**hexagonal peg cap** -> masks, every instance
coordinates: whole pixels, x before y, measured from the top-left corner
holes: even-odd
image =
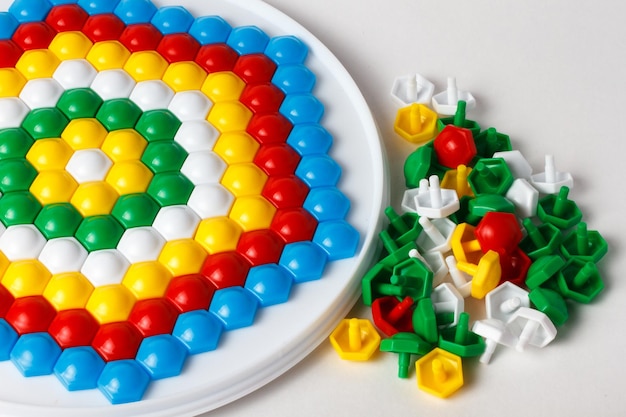
[[[459,320],[456,326],[444,329],[440,332],[439,343],[439,347],[447,351],[462,357],[471,357],[478,356],[484,353],[485,349],[485,343],[484,339],[475,333],[469,330],[469,314],[464,312],[459,315]]]
[[[488,292],[495,288],[500,281],[502,275],[502,271],[500,263],[500,257],[497,251],[490,250],[480,258],[478,264],[472,264],[465,262],[458,262],[457,266],[460,270],[473,276],[472,282],[471,293],[472,297],[479,299],[484,298]]]
[[[506,326],[517,339],[516,349],[523,352],[528,345],[543,348],[552,341],[556,336],[557,330],[547,315],[540,311],[531,308],[521,307],[514,314],[506,325]]]
[[[440,318],[443,316],[448,316],[453,320],[449,321],[445,320],[443,324],[439,323],[439,328],[446,328],[456,326],[461,315],[464,310],[465,305],[463,296],[459,292],[451,283],[442,283],[434,288],[431,294],[431,300],[437,317]]]
[[[521,178],[529,180],[532,174],[532,167],[528,161],[519,150],[509,150],[507,151],[498,151],[493,153],[493,158],[500,158],[504,159],[512,173],[515,179],[519,179]]]
[[[398,378],[407,378],[410,364],[411,355],[423,355],[429,352],[432,348],[432,344],[425,341],[419,336],[417,334],[409,332],[400,332],[393,335],[392,337],[382,340],[380,344],[380,351],[385,352],[390,352],[398,354]]]
[[[438,163],[448,168],[455,168],[459,165],[470,165],[471,160],[476,156],[477,151],[471,130],[452,125],[447,125],[442,129],[433,142],[434,149],[436,153]]]
[[[478,155],[483,158],[490,158],[495,157],[495,152],[506,152],[512,150],[510,139],[508,135],[499,132],[494,128],[489,128],[475,136],[475,142]]]
[[[427,141],[433,138],[437,132],[437,115],[425,105],[414,103],[398,110],[394,124],[394,131],[403,138],[410,142],[419,144]]]
[[[549,223],[542,223],[537,225],[529,218],[523,219],[523,225],[526,231],[526,235],[518,245],[533,261],[545,256],[552,255],[556,253],[562,241],[562,234],[557,227]]]
[[[411,296],[415,301],[430,296],[432,290],[433,274],[429,267],[421,260],[417,258],[410,257],[396,265],[393,269],[390,281],[391,285],[396,286],[398,290],[397,294],[389,294],[387,295],[407,296]]]
[[[516,338],[506,326],[503,322],[495,319],[484,319],[476,321],[472,327],[473,332],[484,338],[485,342],[485,350],[480,359],[480,363],[488,364],[497,346],[502,345],[509,347],[515,346]]]
[[[437,317],[431,298],[426,298],[419,301],[413,313],[413,326],[415,333],[420,336],[429,343],[436,344],[439,336],[437,322]]]
[[[486,194],[495,194],[504,195],[513,184],[514,178],[505,161],[500,158],[483,158],[478,161],[469,175],[468,180],[475,195]]]
[[[496,319],[506,323],[519,308],[530,306],[529,296],[527,291],[509,282],[504,282],[486,295],[485,300],[486,314],[489,319]]]
[[[552,224],[561,230],[570,228],[579,223],[582,218],[582,213],[575,202],[572,200],[568,199],[569,188],[564,186],[559,191],[558,195],[550,194],[540,199],[537,208],[537,216],[544,222]]]
[[[545,194],[555,194],[564,186],[571,188],[573,187],[573,178],[569,172],[560,172],[556,170],[553,155],[545,155],[545,171],[541,173],[532,175],[531,182],[536,189]]]
[[[568,312],[568,308],[564,298],[556,291],[551,289],[538,287],[529,292],[529,298],[533,306],[538,310],[546,314],[557,327],[563,325],[567,320],[569,316]]]
[[[449,125],[467,129],[471,132],[473,136],[477,135],[480,131],[480,126],[476,121],[472,120],[466,118],[466,113],[467,103],[461,99],[458,103],[457,108],[453,116],[447,117],[443,117],[439,118],[438,122],[438,126],[440,130]]]
[[[527,277],[525,282],[527,287],[531,290],[542,285],[555,277],[563,266],[565,265],[565,261],[558,255],[549,255],[540,258],[533,262],[527,273]]]
[[[585,261],[594,262],[598,262],[608,251],[608,245],[606,241],[598,231],[591,231],[587,230],[587,226],[585,222],[580,222],[574,231],[570,232],[564,239],[561,245],[561,252],[567,259],[575,257]]]
[[[486,252],[490,250],[503,251],[507,253],[513,252],[523,238],[522,231],[515,215],[511,213],[497,212],[487,212],[475,229],[475,235],[480,244],[482,251]]]
[[[413,103],[428,104],[431,102],[434,91],[434,84],[418,73],[404,76],[398,77],[394,80],[391,92],[392,99],[400,106],[404,107]]]
[[[464,101],[468,108],[474,108],[476,103],[475,99],[470,92],[458,89],[455,77],[447,77],[447,89],[437,94],[432,97],[432,103],[433,107],[438,114],[445,115],[454,115],[456,112],[460,101]]]
[[[419,359],[416,363],[417,383],[419,388],[424,391],[441,398],[446,398],[462,387],[464,383],[463,377],[462,362],[461,358],[454,354],[439,348],[435,348],[431,352]]]
[[[515,213],[521,218],[528,218],[536,215],[537,206],[539,198],[539,193],[525,178],[518,178],[513,181],[511,186],[506,192],[505,197],[515,204]]]
[[[381,338],[370,321],[366,319],[351,318],[342,320],[331,334],[329,339],[334,349],[339,355],[341,359],[356,361],[367,361],[379,347]]]
[[[396,296],[385,296],[375,299],[372,303],[372,318],[377,328],[385,335],[389,337],[397,333],[406,332],[413,332],[412,316],[414,303],[413,297],[407,296],[400,302]]]
[[[563,296],[578,302],[588,304],[604,289],[604,285],[598,269],[595,263],[576,258],[568,260],[558,274],[557,279],[558,289]]]
[[[407,211],[414,212],[423,217],[434,219],[445,218],[456,212],[460,207],[459,199],[455,190],[440,188],[439,177],[436,175],[431,175],[427,182],[425,179],[420,182],[420,187],[416,189],[410,189],[405,191],[402,202],[402,207]]]

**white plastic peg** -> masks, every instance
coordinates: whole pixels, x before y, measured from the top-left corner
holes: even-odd
[[[516,349],[523,352],[528,345],[543,348],[552,341],[556,337],[557,329],[545,313],[528,307],[520,307],[513,315],[508,322],[506,328],[517,338]]]
[[[558,193],[562,186],[566,186],[571,189],[573,186],[573,178],[569,172],[561,172],[557,171],[553,155],[545,155],[545,171],[541,173],[532,176],[532,185],[540,192],[546,194],[554,194]]]
[[[446,218],[431,219],[421,216],[418,221],[423,229],[419,235],[416,242],[424,253],[435,252],[439,252],[443,253],[448,252],[451,248],[451,238],[457,224]]]
[[[509,347],[515,347],[516,339],[508,330],[504,323],[496,319],[483,319],[475,322],[472,328],[472,331],[485,339],[486,346],[484,352],[479,359],[480,363],[488,364],[497,346],[502,345]]]
[[[427,193],[420,183],[420,192],[414,198],[415,211],[420,215],[433,219],[438,218],[445,218],[457,211],[460,207],[460,202],[455,190],[440,188],[439,178],[436,174],[429,177],[429,183]]]
[[[392,97],[397,104],[402,107],[405,107],[413,103],[428,104],[431,102],[434,90],[434,84],[419,74],[406,75],[408,76],[397,77],[394,81],[391,93]]]
[[[458,269],[456,259],[453,255],[449,255],[445,260],[448,267],[448,271],[454,285],[461,295],[465,298],[469,297],[471,293],[472,280],[472,276]]]
[[[486,315],[489,318],[497,319],[505,323],[509,320],[518,309],[522,307],[529,307],[530,303],[527,291],[508,281],[503,283],[487,294],[485,298]]]
[[[455,114],[457,109],[458,103],[461,100],[466,102],[466,110],[475,107],[476,102],[474,96],[467,91],[459,90],[456,83],[456,78],[452,77],[448,77],[447,82],[447,89],[433,96],[432,103],[433,108],[438,114],[443,115],[450,116]]]

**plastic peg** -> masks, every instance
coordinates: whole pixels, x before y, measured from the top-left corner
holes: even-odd
[[[597,267],[595,263],[577,258],[571,258],[563,267],[559,272],[557,277],[558,291],[565,297],[581,303],[589,303],[603,290],[604,285]]]
[[[466,262],[457,262],[457,268],[473,276],[471,292],[472,297],[479,299],[484,298],[488,292],[494,289],[498,284],[501,278],[502,272],[500,264],[500,257],[497,251],[490,250],[481,258],[478,264],[473,264]]]
[[[485,351],[480,357],[479,361],[487,365],[491,360],[497,346],[500,345],[511,347],[515,346],[516,342],[516,338],[505,325],[503,322],[495,319],[485,319],[476,321],[472,327],[473,332],[484,338],[485,342]]]
[[[452,321],[450,322],[439,325],[440,328],[445,328],[457,325],[459,318],[465,307],[464,298],[452,284],[448,283],[443,283],[434,288],[431,294],[431,300],[436,314],[439,315],[443,313],[452,313]]]
[[[520,352],[524,351],[527,346],[544,347],[552,341],[556,337],[557,329],[546,314],[540,311],[526,307],[520,307],[513,315],[506,325],[506,326],[517,339],[516,348]]]
[[[412,355],[423,355],[429,352],[432,346],[416,334],[409,332],[399,332],[390,337],[381,341],[380,346],[380,351],[385,352],[390,352],[398,354],[398,378],[407,378],[410,365],[410,360]]]
[[[445,167],[453,169],[462,164],[469,165],[475,157],[477,152],[472,132],[468,129],[461,126],[451,125],[444,125],[432,144],[436,154],[436,161]]]
[[[412,319],[414,332],[428,342],[434,344],[438,341],[438,329],[435,311],[431,298],[424,298],[418,302],[414,311]]]
[[[465,196],[473,197],[474,195],[467,179],[472,169],[463,164],[459,164],[456,169],[447,170],[441,182],[441,187],[443,188],[455,190],[459,199]]]
[[[493,153],[492,158],[500,158],[504,159],[512,174],[516,179],[523,179],[530,180],[532,175],[532,167],[528,161],[519,150],[510,150],[506,151],[500,151]]]
[[[529,292],[529,298],[534,308],[546,314],[557,327],[563,325],[569,317],[567,304],[564,298],[556,291],[550,289],[538,287]]]
[[[515,215],[510,213],[496,212],[488,212],[479,223],[476,227],[474,232],[477,239],[483,252],[492,250],[509,254],[513,252],[523,238],[522,231]]]
[[[455,258],[458,261],[477,263],[484,254],[484,253],[481,249],[480,242],[476,239],[475,232],[475,227],[467,223],[459,223],[456,227],[453,233],[451,241],[452,250]]]
[[[434,84],[418,73],[395,78],[392,88],[391,96],[398,105],[403,107],[414,103],[427,104],[431,103],[432,98],[434,91]]]
[[[539,218],[546,223],[550,223],[562,230],[572,227],[580,222],[582,218],[582,213],[575,202],[572,200],[568,199],[569,188],[566,186],[562,186],[557,195],[550,194],[540,199],[537,208],[537,214]]]
[[[397,264],[408,258],[410,249],[417,249],[415,242],[411,241],[401,246],[394,240],[386,230],[384,230],[379,233],[379,237],[387,253],[387,255],[379,262],[391,268]]]
[[[505,197],[515,205],[515,213],[521,218],[526,218],[536,216],[537,205],[539,198],[539,193],[525,178],[516,178],[505,194]]]
[[[397,214],[392,206],[386,208],[384,212],[389,222],[388,232],[393,238],[398,245],[404,245],[413,241],[415,241],[422,231],[422,226],[418,223],[419,216],[415,213],[409,212],[405,213],[401,216]]]
[[[490,158],[495,157],[495,152],[504,152],[512,150],[510,139],[508,135],[498,132],[495,128],[491,127],[476,135],[475,136],[475,143],[478,155],[483,158]]]
[[[453,327],[448,328],[441,331],[439,341],[439,347],[445,350],[455,354],[463,358],[468,357],[472,357],[480,355],[485,351],[485,340],[469,329],[469,314],[466,312],[462,312],[459,317],[458,323]]]
[[[504,195],[512,185],[514,180],[513,176],[505,161],[500,158],[483,158],[476,163],[468,178],[471,187],[475,195],[486,194],[495,194]]]
[[[408,141],[414,143],[423,143],[433,138],[437,132],[437,114],[422,104],[413,103],[406,107],[399,109],[397,113],[394,125],[394,131],[403,138]]]
[[[411,296],[415,301],[429,296],[432,290],[433,273],[423,261],[417,258],[410,257],[395,266],[390,280],[390,286],[386,288],[394,294],[388,294],[402,297]]]
[[[419,235],[416,241],[419,248],[421,248],[424,253],[433,252],[438,252],[445,253],[451,249],[451,238],[456,226],[452,221],[446,218],[429,219],[428,217],[421,216],[418,221],[423,230]]]
[[[457,264],[456,258],[451,255],[445,259],[448,270],[451,277],[454,285],[459,293],[465,298],[469,297],[471,293],[471,289],[472,283],[471,284],[472,277],[464,272],[458,269]]]
[[[608,244],[598,231],[588,230],[586,222],[580,222],[575,229],[565,237],[561,245],[561,252],[567,259],[575,257],[586,261],[597,262],[608,252]]]
[[[333,347],[342,359],[356,361],[365,361],[369,359],[376,350],[378,350],[381,338],[370,321],[366,319],[351,318],[342,320],[329,337],[331,343]]]
[[[433,175],[429,177],[427,188],[421,185],[415,194],[415,189],[406,191],[402,204],[407,211],[414,211],[421,216],[432,218],[442,218],[447,217],[457,211],[460,207],[459,198],[454,190],[446,189],[441,189],[438,176]],[[413,201],[409,201],[412,197]]]
[[[448,269],[443,256],[442,252],[427,252],[420,256],[423,261],[433,273],[433,287],[436,287],[442,283],[446,277],[448,273]],[[408,255],[411,256],[411,253]]]
[[[361,286],[363,303],[367,306],[371,306],[374,300],[382,296],[391,295],[386,293],[386,289],[390,284],[390,280],[392,272],[392,269],[381,262],[377,263],[365,273],[361,281]]]
[[[378,298],[372,302],[372,316],[374,323],[379,330],[387,336],[392,336],[397,333],[402,332],[413,332],[412,319],[413,306],[415,302],[412,297],[408,296],[401,301],[392,295]]]
[[[474,96],[470,92],[458,89],[455,77],[447,77],[447,89],[437,94],[432,97],[432,106],[437,113],[443,115],[453,115],[456,113],[459,101],[462,101],[466,103],[468,109],[475,107],[476,103]]]
[[[565,265],[565,261],[558,255],[548,255],[537,259],[533,262],[528,271],[525,283],[528,288],[532,290],[537,287],[546,285],[550,282],[554,280],[561,269]]]
[[[488,318],[500,320],[505,323],[509,320],[518,309],[522,307],[530,307],[529,295],[527,291],[510,282],[504,282],[486,295],[485,300],[486,314]]]
[[[556,168],[553,155],[545,155],[545,163],[544,172],[532,175],[531,180],[534,187],[543,194],[555,194],[564,186],[565,186],[571,189],[573,186],[573,176],[568,172],[559,172]]]
[[[439,348],[435,348],[431,352],[419,359],[416,363],[417,384],[420,389],[431,394],[441,398],[446,398],[462,387],[464,383],[463,378],[462,361],[459,356]]]
[[[531,218],[525,218],[522,222],[526,232],[526,237],[520,243],[519,247],[528,255],[530,259],[535,260],[541,257],[555,254],[557,251],[562,240],[562,235],[559,229],[554,225],[547,223],[542,223],[536,226]]]

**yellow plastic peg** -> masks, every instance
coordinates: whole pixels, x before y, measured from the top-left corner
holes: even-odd
[[[490,250],[480,258],[479,264],[474,264],[467,262],[457,262],[458,269],[468,274],[473,276],[471,290],[471,296],[477,299],[481,299],[485,297],[487,293],[497,287],[501,278],[502,273],[500,263],[499,255],[496,251]]]
[[[437,132],[437,115],[425,105],[414,103],[398,110],[394,126],[395,132],[408,141],[414,143],[423,143],[433,138]]]
[[[443,349],[435,348],[429,353],[416,361],[416,371],[418,387],[424,391],[441,398],[446,398],[458,390],[464,385],[462,366],[462,361],[460,357]]]
[[[457,168],[446,171],[441,182],[441,188],[451,189],[455,190],[459,198],[466,196],[473,197],[474,195],[467,179],[472,169],[462,164],[457,166]]]
[[[380,336],[370,321],[366,319],[351,318],[342,320],[329,337],[330,342],[341,358],[345,360],[360,361],[366,361],[377,351],[381,340]]]

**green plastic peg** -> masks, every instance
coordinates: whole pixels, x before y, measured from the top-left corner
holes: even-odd
[[[529,299],[536,309],[544,313],[548,316],[555,326],[560,326],[564,324],[569,317],[567,305],[564,298],[556,291],[547,288],[537,287],[530,291],[529,295]]]
[[[549,223],[543,223],[536,226],[530,218],[523,219],[523,225],[528,234],[520,243],[520,248],[527,254],[530,259],[535,260],[539,258],[557,253],[562,240],[562,235],[559,229]]]
[[[403,332],[399,332],[390,337],[381,341],[380,347],[380,351],[385,352],[390,352],[398,354],[398,378],[407,378],[410,365],[411,355],[424,355],[432,349],[432,344],[427,342],[415,333]]]
[[[460,315],[456,326],[445,329],[440,332],[439,341],[439,347],[461,357],[472,357],[481,355],[485,349],[485,342],[483,338],[474,333],[469,330],[469,314],[463,311]]]
[[[497,194],[504,195],[513,183],[514,178],[506,162],[501,158],[483,158],[477,162],[468,177],[469,184],[476,196],[483,194]]]
[[[571,258],[565,265],[558,274],[557,282],[560,293],[565,297],[581,303],[588,304],[603,290],[604,285],[596,265],[592,262],[582,260],[578,258]]]
[[[440,118],[438,122],[440,132],[446,125],[453,125],[459,127],[465,128],[471,131],[473,136],[476,136],[480,131],[480,126],[476,121],[470,120],[466,118],[466,109],[467,105],[466,101],[460,100],[458,102],[456,111],[454,116],[448,117]]]
[[[587,224],[581,221],[577,226],[575,230],[565,237],[561,246],[561,252],[567,259],[575,257],[579,258],[585,261],[597,262],[608,252],[608,244],[598,231],[591,231],[587,230]]]
[[[574,226],[580,222],[582,218],[582,213],[575,202],[569,199],[568,200],[569,188],[563,185],[557,195],[550,194],[539,200],[537,208],[537,216],[544,222],[552,224],[562,230],[567,229]]]
[[[475,136],[475,143],[478,155],[483,158],[490,158],[497,152],[503,152],[512,150],[510,139],[508,135],[499,132],[494,128],[491,127]]]
[[[393,207],[390,206],[385,209],[385,214],[389,221],[389,226],[387,229],[389,236],[391,236],[399,246],[402,246],[415,241],[423,229],[423,228],[419,222],[419,217],[416,213],[408,212],[401,215],[397,214]]]
[[[525,280],[526,285],[530,290],[538,287],[557,277],[560,270],[565,265],[565,261],[558,255],[548,255],[538,259],[532,263],[528,270],[526,281]]]
[[[434,344],[438,343],[439,336],[438,327],[434,307],[431,298],[425,298],[419,301],[413,313],[412,319],[414,331],[427,342]]]

